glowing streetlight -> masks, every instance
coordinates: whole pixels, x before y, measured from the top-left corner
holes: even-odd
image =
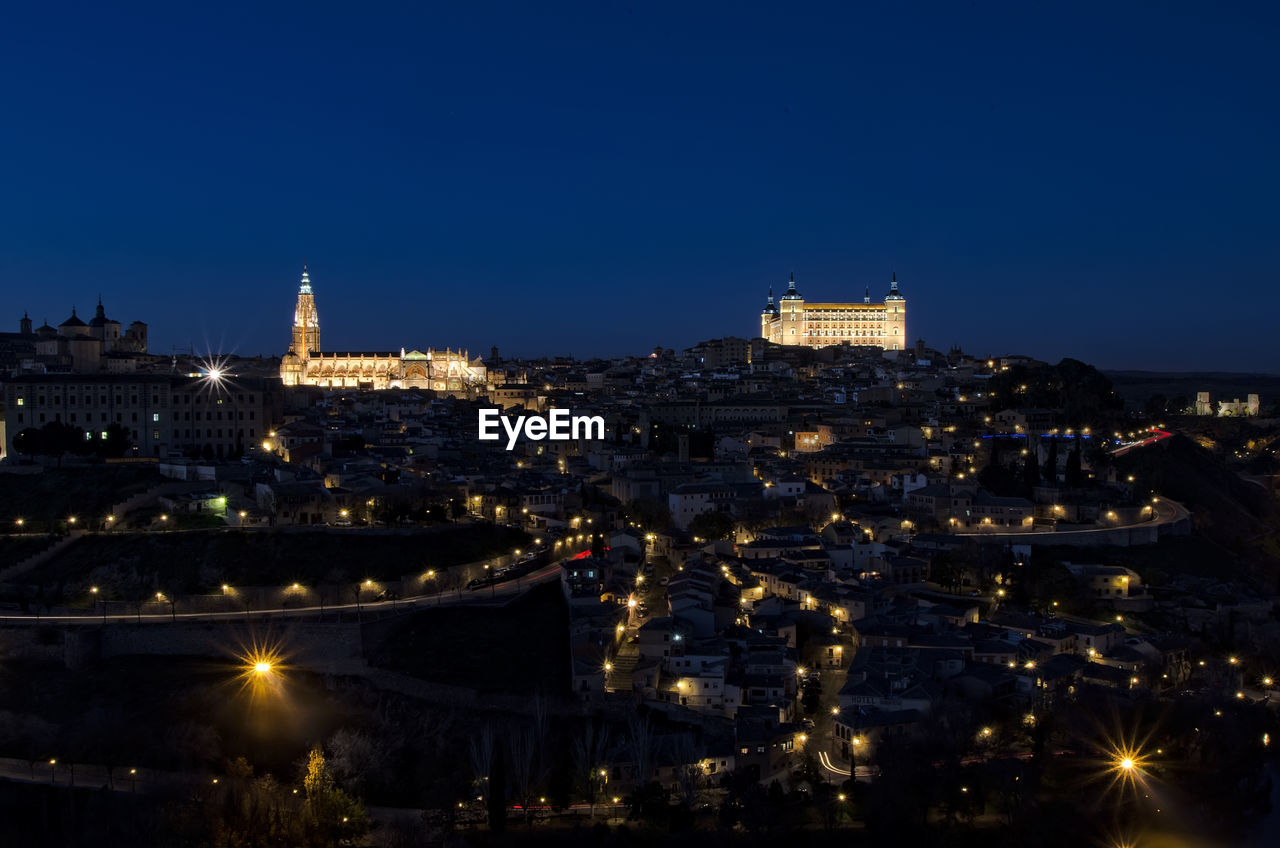
[[[272,666],[270,662],[265,660],[261,660],[253,664],[253,669],[255,674],[262,675],[268,674],[272,671]]]

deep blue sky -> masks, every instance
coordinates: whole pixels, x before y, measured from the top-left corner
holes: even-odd
[[[114,318],[149,321],[156,351],[172,345],[279,354],[285,350],[300,265],[310,263],[326,349],[468,346],[473,352],[623,354],[723,335],[755,335],[766,290],[793,270],[806,297],[833,301],[883,293],[895,268],[910,307],[909,332],[935,346],[1082,358],[1109,367],[1280,371],[1275,335],[1280,293],[1280,128],[1277,113],[1279,18],[1274,4],[1065,3],[617,4],[159,4],[121,9],[51,2],[8,5],[0,15],[0,286],[8,328],[24,310],[58,324],[75,304],[88,313],[101,291]]]

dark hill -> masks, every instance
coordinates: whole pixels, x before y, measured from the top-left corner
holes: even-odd
[[[1192,511],[1195,531],[1235,555],[1253,576],[1263,579],[1268,588],[1275,585],[1274,578],[1280,571],[1280,541],[1274,533],[1280,526],[1280,503],[1273,494],[1257,484],[1243,479],[1210,452],[1185,436],[1178,434],[1155,447],[1135,451],[1116,461],[1121,475],[1133,475],[1141,489],[1150,490],[1183,503]]]

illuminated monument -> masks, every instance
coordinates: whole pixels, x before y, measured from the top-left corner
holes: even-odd
[[[807,303],[797,290],[793,274],[786,293],[775,302],[771,288],[761,318],[761,337],[776,344],[822,347],[844,343],[881,348],[885,350],[903,350],[906,345],[906,301],[899,291],[895,273],[890,284],[890,290],[882,302],[872,303],[868,287],[863,302],[838,303],[834,302]]]
[[[464,393],[487,389],[487,370],[480,357],[472,360],[465,351],[410,350],[401,349],[399,353],[371,352],[325,352],[320,350],[320,327],[314,295],[307,270],[304,266],[295,309],[290,349],[281,361],[280,376],[285,386],[304,385],[337,388],[374,389],[424,388],[444,392]]]

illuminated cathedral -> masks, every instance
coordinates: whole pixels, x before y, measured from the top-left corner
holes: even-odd
[[[320,387],[380,390],[386,389],[419,388],[443,392],[466,393],[487,388],[487,368],[479,357],[471,359],[466,351],[401,349],[398,353],[374,352],[325,352],[320,345],[320,327],[315,299],[308,272],[304,265],[295,309],[290,348],[281,361],[280,376],[285,386],[307,385]]]

